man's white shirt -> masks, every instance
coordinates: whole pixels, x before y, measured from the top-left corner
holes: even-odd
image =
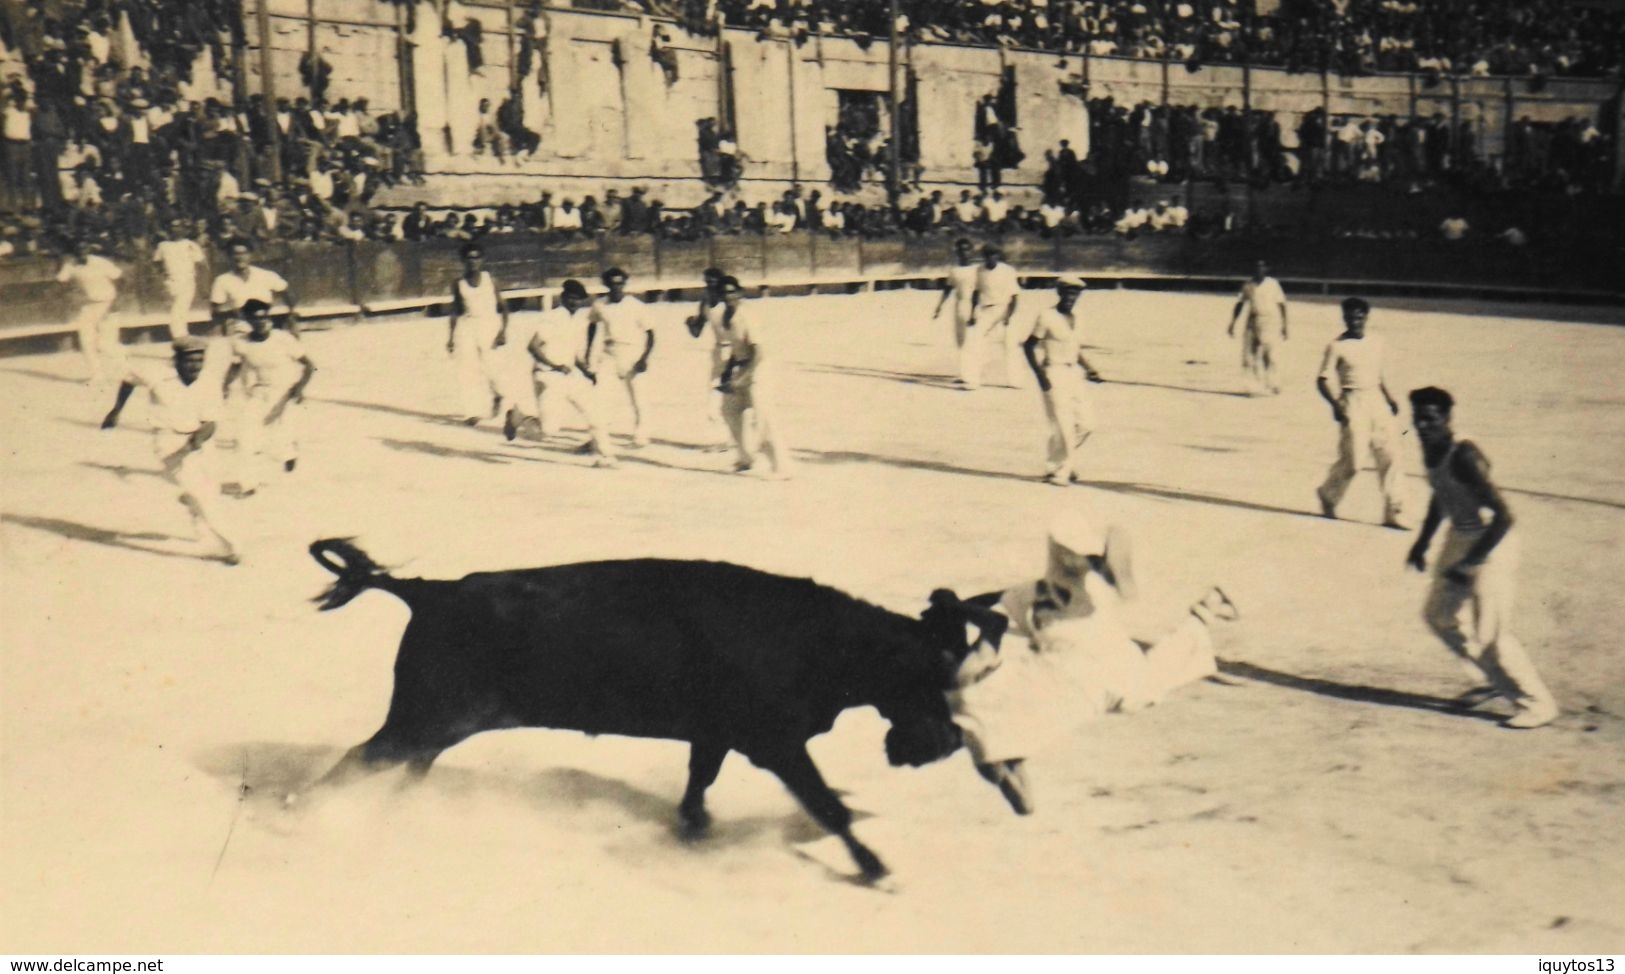
[[[1012,298],[1020,293],[1020,283],[1015,269],[1007,263],[1000,262],[990,269],[984,263],[978,265],[977,286],[979,307],[990,308],[1002,313],[1008,306]]]
[[[56,279],[61,283],[72,283],[78,286],[87,301],[95,303],[112,302],[118,293],[114,282],[122,278],[122,271],[112,262],[98,255],[90,255],[83,265],[70,260],[59,272]]]
[[[155,248],[154,259],[163,267],[165,279],[172,281],[195,281],[197,268],[205,259],[204,251],[196,241],[190,239],[162,240]]]
[[[1379,337],[1368,334],[1358,340],[1340,338],[1333,341],[1327,347],[1318,376],[1329,381],[1336,377],[1342,392],[1375,390],[1385,382],[1384,347]]]
[[[288,287],[287,281],[275,272],[256,266],[249,269],[246,277],[241,277],[234,271],[216,276],[211,289],[210,300],[212,304],[225,307],[231,310],[240,310],[247,301],[258,300],[272,305],[277,293],[286,291]]]

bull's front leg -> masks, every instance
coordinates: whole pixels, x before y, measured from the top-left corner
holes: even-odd
[[[729,750],[726,746],[717,745],[705,742],[693,742],[691,746],[688,783],[679,807],[680,833],[685,840],[701,839],[708,831],[711,819],[704,806],[705,792],[716,778]]]
[[[820,825],[842,840],[866,882],[875,882],[885,877],[889,872],[876,854],[856,839],[851,832],[851,812],[827,785],[802,743],[779,750],[748,755],[757,765],[776,774]]]

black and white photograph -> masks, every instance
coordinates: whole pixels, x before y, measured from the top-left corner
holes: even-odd
[[[1625,0],[0,0],[0,953],[14,957],[344,955],[1401,955],[1611,961],[1625,945]]]

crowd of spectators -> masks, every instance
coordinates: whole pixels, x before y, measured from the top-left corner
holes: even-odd
[[[471,240],[493,235],[540,234],[561,242],[608,236],[646,235],[672,241],[698,241],[716,237],[763,237],[803,232],[839,239],[974,233],[982,234],[1029,233],[1046,238],[1084,233],[1134,235],[1191,228],[1228,229],[1229,218],[1194,219],[1184,206],[1166,199],[1148,205],[1136,200],[1125,208],[1113,209],[1098,199],[1086,212],[1076,212],[1050,199],[1035,208],[1014,203],[998,189],[982,192],[965,189],[952,201],[940,190],[914,193],[895,209],[888,205],[825,196],[822,190],[789,189],[773,200],[747,201],[732,193],[715,192],[691,209],[671,209],[637,186],[624,196],[616,188],[581,200],[544,193],[536,203],[473,209],[437,209],[421,204],[405,212],[379,212],[364,226],[358,226],[356,239],[405,240]]]
[[[896,234],[902,227],[889,206],[838,199],[826,199],[821,191],[790,190],[771,201],[748,202],[731,193],[714,192],[698,205],[688,209],[669,208],[640,185],[623,195],[619,189],[607,189],[601,199],[591,194],[581,198],[545,193],[534,203],[469,209],[432,208],[422,203],[406,211],[379,210],[357,225],[355,239],[398,240],[471,240],[494,235],[539,234],[563,241],[610,236],[653,236],[664,240],[697,241],[714,237],[783,234],[799,231],[822,233],[834,237],[872,237]]]
[[[1206,63],[1250,64],[1357,74],[1375,71],[1417,71],[1435,74],[1600,77],[1618,76],[1625,57],[1625,11],[1561,0],[1286,0],[1267,6],[1248,0],[901,0],[898,30],[909,39],[1171,60],[1195,66]],[[890,35],[888,3],[861,0],[623,0],[631,8],[673,16],[695,31],[714,31],[717,23],[757,29],[765,36],[804,39],[817,34],[849,36],[866,45]]]
[[[300,61],[304,93],[278,100],[269,113],[260,99],[231,100],[229,82],[246,47],[236,0],[73,0],[51,5],[32,0],[0,7],[0,255],[60,248],[67,239],[86,238],[106,253],[131,254],[181,220],[193,233],[261,240],[463,238],[489,233],[649,233],[675,239],[797,230],[858,236],[968,229],[1139,233],[1201,225],[1174,202],[1142,202],[1144,181],[1375,182],[1418,192],[1444,181],[1579,191],[1609,184],[1614,136],[1583,117],[1555,124],[1519,119],[1492,167],[1478,150],[1474,125],[1438,114],[1418,118],[1327,116],[1317,109],[1285,126],[1273,111],[1089,100],[1089,150],[1082,155],[1066,142],[1046,152],[1042,206],[1027,209],[1004,202],[1002,176],[1023,161],[1011,74],[976,104],[972,151],[979,186],[956,201],[918,191],[917,134],[904,133],[903,207],[796,195],[752,204],[734,197],[746,162],[729,125],[709,117],[696,123],[700,172],[713,197],[693,210],[669,210],[642,192],[437,215],[374,210],[373,199],[382,187],[421,179],[422,152],[415,118],[372,109],[365,98],[326,98],[333,69],[318,55]],[[923,40],[1008,44],[1184,60],[1242,60],[1302,67],[1332,57],[1339,70],[1508,71],[1544,75],[1619,73],[1621,15],[1544,0],[1285,0],[1267,17],[1240,0],[902,0],[906,33]],[[629,0],[681,15],[688,25],[742,24],[790,37],[809,30],[875,37],[886,30],[885,3],[800,0]],[[846,92],[825,137],[832,195],[859,196],[885,169],[890,150],[879,96]],[[473,152],[523,160],[540,146],[513,97],[481,100]],[[678,65],[665,27],[656,27],[650,52],[674,83]]]
[[[182,219],[219,237],[340,239],[367,216],[368,203],[380,187],[420,177],[421,155],[414,119],[371,109],[366,98],[324,100],[330,68],[319,58],[301,64],[311,95],[279,99],[268,114],[261,99],[231,100],[229,83],[243,48],[240,7],[229,0],[177,4],[157,0],[84,0],[83,4],[49,8],[39,3],[3,7],[0,30],[0,237],[12,252],[62,245],[49,237],[89,240],[105,252],[121,253]]]
[[[1201,109],[1187,105],[1118,105],[1110,97],[1089,100],[1090,150],[1083,160],[1066,142],[1046,153],[1045,198],[1068,201],[1082,210],[1093,194],[1117,192],[1120,205],[1125,179],[1134,175],[1174,183],[1194,179],[1235,180],[1258,184],[1291,182],[1328,183],[1382,183],[1416,193],[1442,183],[1470,183],[1485,189],[1535,188],[1574,191],[1605,189],[1611,182],[1612,140],[1592,120],[1579,116],[1559,123],[1537,123],[1524,116],[1512,128],[1503,155],[1492,164],[1478,148],[1476,127],[1465,118],[1453,122],[1443,113],[1415,117],[1328,115],[1318,107],[1284,126],[1275,112],[1235,107]]]

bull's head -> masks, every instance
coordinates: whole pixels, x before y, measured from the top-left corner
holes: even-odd
[[[964,739],[948,708],[946,693],[954,687],[956,674],[965,657],[982,646],[998,647],[1009,621],[991,608],[990,596],[963,600],[950,590],[940,589],[932,593],[929,604],[918,623],[917,635],[921,643],[917,665],[910,677],[908,691],[882,713],[892,722],[885,740],[887,758],[892,765],[920,766],[948,757],[960,747]]]

